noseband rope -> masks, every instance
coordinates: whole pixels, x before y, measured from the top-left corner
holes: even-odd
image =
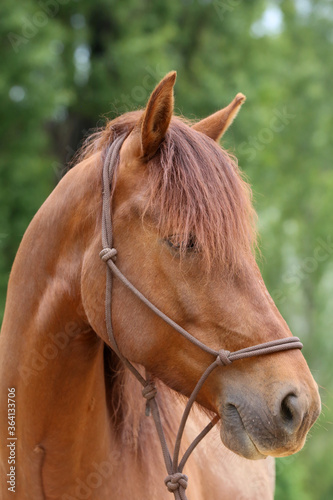
[[[181,441],[189,414],[198,394],[209,375],[216,368],[226,366],[236,360],[293,349],[302,349],[303,346],[298,337],[289,337],[268,342],[249,347],[233,352],[221,349],[217,351],[207,346],[197,339],[167,316],[154,305],[125,277],[115,264],[117,250],[112,247],[113,236],[112,231],[111,205],[112,195],[111,186],[119,160],[119,153],[126,134],[115,139],[109,148],[104,161],[103,172],[103,180],[102,244],[103,248],[99,256],[107,265],[105,308],[106,329],[111,346],[123,363],[133,374],[143,386],[142,395],[147,399],[146,415],[152,414],[159,438],[168,475],[165,479],[165,484],[168,490],[174,494],[175,500],[187,500],[185,491],[188,483],[188,478],[183,472],[184,467],[190,455],[198,444],[215,425],[220,418],[217,414],[212,420],[193,441],[179,461],[179,457]],[[111,315],[112,283],[113,274],[117,278],[157,315],[193,344],[215,357],[215,359],[202,374],[187,402],[179,427],[175,443],[173,457],[171,457],[167,444],[161,421],[159,410],[156,399],[157,391],[149,375],[145,379],[128,359],[123,356],[118,347],[114,336]]]

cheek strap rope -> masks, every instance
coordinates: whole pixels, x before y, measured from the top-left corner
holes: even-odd
[[[115,139],[109,148],[104,161],[102,182],[103,186],[102,237],[102,244],[103,248],[99,255],[107,266],[106,292],[105,299],[105,315],[107,334],[112,348],[124,364],[133,374],[143,386],[142,395],[147,399],[146,415],[152,415],[161,445],[164,460],[168,475],[164,481],[168,491],[174,494],[175,500],[188,500],[185,491],[188,484],[188,478],[183,472],[184,467],[190,455],[198,444],[215,425],[220,418],[217,414],[212,420],[193,441],[180,460],[179,457],[181,441],[189,414],[199,392],[208,377],[215,368],[226,366],[237,360],[293,349],[302,349],[303,346],[298,337],[289,337],[268,342],[249,347],[233,352],[221,349],[217,351],[205,345],[193,336],[161,311],[148,299],[126,278],[115,264],[117,250],[112,247],[113,236],[112,232],[111,205],[112,195],[110,186],[113,185],[114,176],[119,160],[119,153],[126,134]],[[144,378],[128,359],[123,356],[117,345],[113,331],[111,313],[112,291],[112,279],[113,275],[118,279],[137,297],[157,315],[189,341],[206,352],[214,356],[215,360],[211,363],[201,376],[188,400],[180,423],[175,442],[173,456],[170,454],[163,429],[156,397],[157,391],[150,376]]]

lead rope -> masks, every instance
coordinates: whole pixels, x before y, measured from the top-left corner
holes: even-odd
[[[143,386],[142,395],[147,399],[146,410],[146,415],[152,414],[161,445],[164,460],[168,475],[165,479],[167,489],[174,494],[175,500],[187,500],[185,491],[188,483],[188,477],[182,472],[189,457],[195,448],[220,419],[217,414],[194,440],[185,452],[181,460],[179,461],[180,446],[186,423],[191,409],[201,388],[212,371],[219,366],[225,366],[236,360],[293,349],[302,349],[303,346],[298,337],[289,337],[268,342],[249,347],[233,352],[222,349],[218,351],[210,348],[201,342],[167,316],[154,305],[125,277],[115,264],[117,250],[112,247],[113,236],[112,229],[111,206],[113,182],[119,159],[119,152],[126,135],[122,135],[116,138],[109,148],[104,161],[102,182],[103,186],[102,231],[102,244],[103,248],[99,255],[107,265],[105,307],[105,317],[107,333],[111,346],[120,359]],[[145,379],[128,359],[123,356],[118,347],[113,332],[111,313],[112,291],[112,282],[113,274],[145,304],[157,315],[187,339],[194,344],[215,357],[215,361],[204,371],[189,398],[184,411],[176,437],[173,456],[171,457],[167,444],[156,399],[157,391],[149,374]]]

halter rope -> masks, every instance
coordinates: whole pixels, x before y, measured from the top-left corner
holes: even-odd
[[[217,414],[212,420],[193,441],[179,462],[179,456],[181,441],[189,414],[198,394],[209,375],[217,366],[225,366],[237,360],[267,354],[293,349],[302,349],[303,346],[298,337],[289,337],[268,342],[249,347],[233,352],[221,349],[217,351],[207,346],[201,342],[167,316],[154,305],[125,277],[115,264],[117,250],[112,247],[113,235],[112,231],[111,204],[112,195],[111,186],[119,160],[119,152],[126,135],[122,135],[114,140],[107,153],[104,161],[102,182],[103,186],[102,241],[103,248],[99,255],[102,260],[107,264],[107,270],[105,308],[106,329],[111,346],[122,362],[133,374],[143,386],[142,394],[147,400],[146,415],[152,414],[161,445],[164,461],[168,474],[165,480],[166,488],[175,495],[175,500],[187,500],[185,491],[188,483],[188,478],[183,472],[184,467],[190,455],[198,444],[215,425],[220,418]],[[161,421],[159,410],[156,399],[157,391],[149,375],[145,379],[128,359],[123,356],[118,347],[113,332],[111,313],[112,287],[112,278],[113,274],[145,304],[158,316],[187,339],[198,347],[215,357],[214,361],[202,374],[187,402],[179,427],[175,443],[172,459],[167,444]]]

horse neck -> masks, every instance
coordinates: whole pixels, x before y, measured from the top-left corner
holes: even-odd
[[[55,484],[49,487],[57,488],[58,484],[73,481],[65,472],[80,464],[83,470],[89,466],[89,460],[103,458],[110,441],[107,410],[105,400],[103,353],[103,342],[91,329],[87,323],[81,303],[80,290],[81,269],[84,252],[93,233],[100,208],[98,185],[100,169],[96,169],[96,157],[76,167],[65,176],[35,216],[24,236],[13,266],[8,288],[6,307],[0,342],[0,362],[1,398],[6,396],[8,387],[16,387],[17,405],[20,410],[17,420],[17,433],[20,437],[22,468],[28,468],[33,459],[36,446],[45,451],[44,470],[56,469]],[[6,422],[1,419],[0,434],[6,435]],[[65,449],[67,456],[66,462],[58,459]],[[84,448],[84,441],[90,444]]]

